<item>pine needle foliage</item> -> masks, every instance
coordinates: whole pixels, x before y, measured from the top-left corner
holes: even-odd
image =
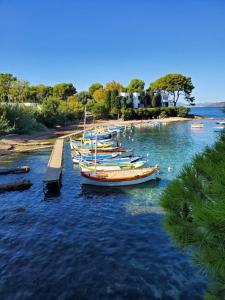
[[[215,280],[214,285],[209,292],[205,295],[205,299],[209,300],[220,299],[225,299],[225,134],[223,134],[213,147],[207,147],[203,153],[195,156],[190,164],[185,165],[179,176],[165,189],[161,199],[161,204],[166,213],[164,224],[166,229],[168,230],[175,241],[182,249],[191,248],[192,250],[193,261],[204,271],[212,276]]]

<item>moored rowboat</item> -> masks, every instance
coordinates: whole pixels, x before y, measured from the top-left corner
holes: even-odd
[[[204,126],[204,124],[202,123],[192,123],[191,126],[193,128],[203,128]]]
[[[218,127],[214,127],[213,130],[216,132],[220,132],[224,131],[225,127],[223,126],[216,126]]]
[[[117,164],[105,165],[104,163],[102,164],[95,164],[86,162],[81,162],[80,165],[79,165],[82,171],[99,171],[118,170],[125,170],[134,168],[136,168],[134,169],[143,167],[146,163],[146,161],[140,161],[132,163]]]
[[[96,171],[81,172],[82,178],[82,182],[83,184],[99,186],[121,186],[134,185],[146,182],[152,179],[157,179],[159,170],[159,167],[149,168],[135,169],[115,171]]]
[[[82,159],[85,160],[90,161],[94,160],[94,156],[92,155],[85,155],[81,154],[83,155],[72,155],[72,159],[74,163],[79,163]],[[118,156],[119,155],[115,153],[111,154],[109,154],[111,153],[105,154],[97,155],[96,158],[97,160],[102,159],[109,159],[114,158]]]

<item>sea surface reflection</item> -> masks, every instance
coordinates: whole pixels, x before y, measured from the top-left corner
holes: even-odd
[[[2,183],[17,178],[28,178],[34,183],[30,190],[1,194],[0,221],[0,299],[7,299],[114,299],[201,299],[207,284],[207,278],[191,264],[188,254],[180,251],[172,242],[162,226],[163,212],[159,206],[159,199],[165,187],[180,171],[184,163],[188,162],[195,153],[203,150],[205,146],[213,143],[219,134],[213,132],[214,121],[205,121],[203,130],[192,130],[189,122],[169,124],[153,128],[136,128],[121,135],[121,142],[127,146],[135,149],[135,153],[141,155],[149,160],[149,165],[159,164],[161,168],[161,181],[146,183],[140,186],[113,189],[81,186],[79,169],[73,166],[68,143],[64,150],[64,164],[61,193],[56,197],[44,198],[42,181],[49,156],[49,151],[43,151],[33,154],[15,157],[6,165],[30,165],[31,173],[23,175],[10,175],[0,179]]]

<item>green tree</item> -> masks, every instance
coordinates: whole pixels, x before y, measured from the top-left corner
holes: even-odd
[[[152,107],[161,107],[161,94],[158,92],[154,94],[152,98]]]
[[[111,108],[111,90],[107,90],[106,92],[105,101],[108,112],[110,112]]]
[[[94,95],[92,95],[94,100],[97,102],[105,101],[106,100],[106,96],[107,92],[105,89],[101,88],[97,90],[92,94]]]
[[[114,89],[115,90],[111,90],[111,102],[110,100],[111,104],[111,108],[110,113],[112,117],[115,117],[116,114],[118,119],[119,117],[121,106],[120,99],[119,95],[118,90]]]
[[[144,90],[144,85],[145,85],[144,81],[143,81],[139,79],[132,79],[129,84],[127,88],[128,92],[133,93],[133,92],[137,92],[142,93]]]
[[[60,83],[55,85],[54,84],[53,91],[53,96],[54,96],[62,100],[67,100],[68,97],[74,95],[76,93],[76,89],[73,85],[72,83]]]
[[[89,92],[85,91],[82,91],[80,92],[75,95],[78,100],[79,101],[84,105],[85,105],[89,102],[88,101],[92,100],[92,98]]]
[[[47,126],[51,128],[61,124],[64,123],[65,119],[60,112],[60,99],[53,96],[50,96],[43,101],[40,112],[38,112],[38,120]]]
[[[11,74],[7,73],[1,73],[0,76],[0,101],[3,102],[9,102],[9,91],[13,82],[14,82],[18,79]]]
[[[68,99],[67,103],[70,109],[76,113],[79,119],[83,114],[84,110],[84,107],[82,103],[78,100],[76,96],[70,96]]]
[[[215,284],[207,299],[225,299],[225,233],[225,203],[224,199],[225,183],[225,136],[224,133],[212,148],[207,147],[203,153],[196,155],[192,162],[184,167],[180,175],[168,186],[164,192],[160,203],[166,212],[165,221],[166,228],[181,248],[186,248],[191,249],[194,262],[211,275],[215,280]]]
[[[192,91],[194,88],[190,77],[187,77],[181,74],[167,74],[150,84],[150,88],[155,92],[159,92],[163,91],[168,93],[168,94],[172,96],[173,100],[174,106],[176,106],[180,96],[183,95],[185,100],[191,103],[194,101],[194,97],[191,96]]]
[[[39,85],[34,85],[29,87],[29,95],[31,102],[40,103],[42,103],[44,99],[48,98],[48,97],[53,95],[53,88],[50,86],[46,86],[41,84]]]
[[[94,118],[99,119],[103,119],[108,117],[108,110],[106,106],[106,103],[103,101],[99,101],[101,102],[94,102],[90,103],[89,107],[88,105],[88,111],[89,109],[92,113],[94,117]]]
[[[9,109],[7,105],[4,103],[0,103],[0,133],[7,133],[12,132],[14,128],[13,129],[10,125],[10,122],[8,118],[8,109]]]
[[[29,96],[29,84],[27,81],[21,80],[17,80],[12,82],[8,93],[8,96],[11,102],[28,102],[30,101]]]
[[[150,88],[146,90],[145,97],[145,103],[147,107],[152,107],[152,102],[154,94],[154,93]]]
[[[103,89],[103,85],[97,82],[95,83],[94,83],[90,86],[88,90],[89,90],[90,95],[93,96],[94,92],[100,89]]]

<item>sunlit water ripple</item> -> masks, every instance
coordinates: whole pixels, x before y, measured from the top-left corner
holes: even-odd
[[[174,245],[162,227],[163,213],[159,205],[159,198],[164,188],[180,171],[184,163],[189,161],[193,155],[214,142],[218,134],[213,132],[214,121],[205,121],[203,130],[192,130],[189,122],[170,124],[158,127],[127,131],[121,138],[122,143],[135,149],[135,153],[149,159],[149,165],[159,164],[161,168],[161,182],[146,183],[140,186],[114,189],[81,187],[79,170],[72,165],[69,146],[65,145],[64,156],[64,164],[61,194],[57,197],[44,199],[42,181],[49,156],[49,150],[15,158],[9,165],[28,165],[32,168],[29,174],[0,177],[1,182],[7,182],[11,179],[26,178],[33,182],[31,190],[1,194],[0,231],[0,299],[114,299],[201,299],[207,284],[207,278],[191,264],[189,256]],[[168,173],[168,166],[172,171]]]

